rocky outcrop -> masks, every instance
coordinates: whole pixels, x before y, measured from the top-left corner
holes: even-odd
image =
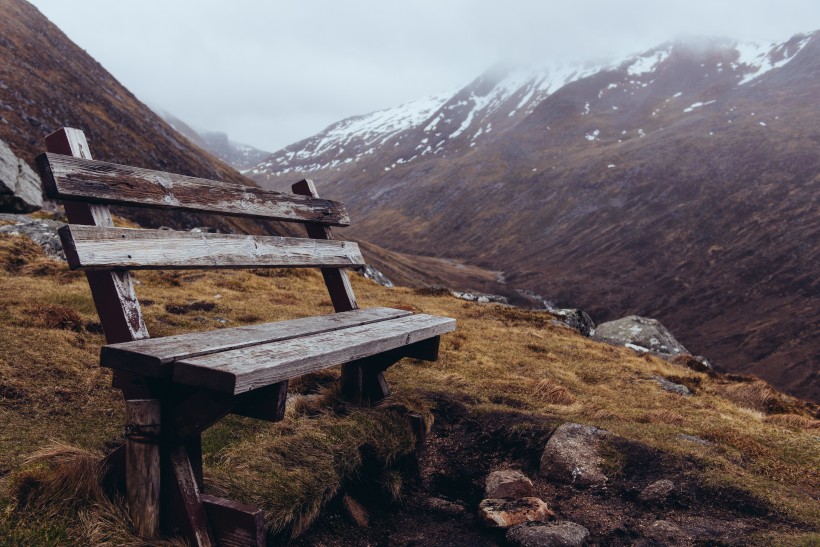
[[[485,490],[485,498],[518,498],[534,496],[534,490],[532,481],[520,471],[507,469],[492,472],[486,479]]]
[[[509,300],[503,296],[483,293],[458,291],[450,291],[453,296],[460,299],[480,303],[490,303],[509,304]]]
[[[653,376],[653,380],[664,390],[673,393],[684,396],[688,396],[692,395],[691,391],[684,385],[673,382],[659,376]]]
[[[655,352],[675,356],[690,353],[659,321],[655,319],[632,315],[616,320],[600,324],[595,331],[596,337],[635,349]]]
[[[41,246],[46,254],[54,259],[66,260],[57,230],[65,224],[57,221],[42,219],[34,219],[25,215],[8,215],[0,214],[0,221],[11,221],[15,223],[2,226],[0,226],[0,233],[14,235],[24,235],[30,238]]]
[[[540,525],[529,525],[523,524],[510,529],[506,536],[507,542],[516,547],[582,547],[589,537],[590,533],[588,529],[576,523],[568,521],[562,521],[553,523]]]
[[[39,178],[25,162],[16,156],[5,142],[0,139],[0,211],[4,212],[21,213],[33,212],[42,208],[43,204],[41,185]]]
[[[610,432],[590,426],[572,423],[566,423],[557,428],[547,443],[542,454],[540,462],[540,473],[550,479],[565,483],[582,486],[595,486],[604,484],[608,480],[601,468],[602,460],[600,453],[601,442],[612,435]]]
[[[354,270],[367,279],[369,279],[380,285],[391,288],[395,286],[392,282],[384,273],[370,265],[365,265]]]
[[[559,321],[569,327],[575,330],[584,336],[588,337],[596,334],[596,327],[590,316],[582,310],[578,309],[550,309],[549,312],[556,316]]]
[[[673,491],[675,486],[673,482],[667,479],[661,479],[649,485],[640,492],[639,499],[646,503],[661,503],[665,501]]]

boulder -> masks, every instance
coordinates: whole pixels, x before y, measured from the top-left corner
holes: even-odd
[[[445,516],[454,517],[464,515],[466,511],[463,505],[440,498],[436,497],[430,497],[425,500],[425,505],[431,512]]]
[[[356,268],[356,271],[365,278],[373,281],[378,284],[390,288],[395,286],[390,279],[383,273],[379,270],[369,265],[364,265],[364,266]]]
[[[600,447],[603,440],[612,435],[610,432],[586,425],[571,423],[566,423],[557,428],[547,443],[542,454],[540,462],[540,473],[552,480],[582,486],[595,486],[604,484],[608,479],[601,469]]]
[[[559,321],[587,337],[594,335],[597,331],[594,323],[588,314],[582,310],[578,309],[554,309],[549,312],[557,317]]]
[[[516,498],[529,497],[534,495],[534,490],[532,481],[519,470],[503,470],[495,471],[489,474],[486,480],[485,489],[485,498]]]
[[[667,499],[674,489],[674,483],[666,478],[652,483],[642,490],[639,496],[640,500],[647,503],[658,503],[663,502]]]
[[[5,212],[26,213],[41,209],[43,205],[42,193],[40,179],[28,165],[28,164],[16,156],[4,141],[0,140],[0,211]]]
[[[539,525],[529,525],[523,524],[510,529],[506,535],[507,542],[516,547],[582,547],[589,537],[590,533],[585,527],[570,521],[560,521],[554,523]]]
[[[713,373],[714,369],[711,363],[704,356],[695,356],[688,354],[682,354],[674,357],[671,361],[673,363],[682,366],[698,372],[709,373]]]
[[[453,296],[460,299],[480,303],[496,303],[508,305],[509,303],[508,299],[504,296],[482,293],[474,292],[450,291]]]
[[[41,246],[46,254],[54,259],[66,260],[59,237],[57,230],[65,224],[54,220],[34,219],[30,217],[21,215],[19,216],[14,216],[20,220],[16,220],[14,224],[0,226],[0,233],[15,235],[23,235],[30,238]],[[0,216],[0,220],[4,219]]]
[[[658,383],[659,386],[666,391],[680,395],[685,396],[691,396],[692,394],[690,390],[686,386],[668,380],[662,377],[658,376],[653,376],[653,380]]]
[[[665,520],[656,520],[644,530],[643,535],[647,538],[655,541],[663,545],[672,545],[680,543],[688,539],[682,529],[672,522]]]
[[[479,506],[479,518],[487,527],[506,529],[525,522],[540,521],[546,521],[555,515],[541,499],[534,497],[526,497],[517,499],[484,499]]]
[[[657,320],[633,315],[616,320],[600,324],[595,330],[596,336],[609,341],[623,345],[637,346],[655,352],[675,356],[689,353],[687,349],[675,339],[673,335]]]

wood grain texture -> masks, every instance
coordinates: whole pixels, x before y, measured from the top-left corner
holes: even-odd
[[[195,357],[212,353],[278,341],[382,321],[412,315],[408,311],[389,308],[372,308],[334,314],[239,327],[229,328],[142,340],[104,346],[101,351],[101,366],[132,371],[151,376],[169,375],[174,362],[180,359]]]
[[[159,531],[160,517],[159,513],[160,497],[160,449],[159,442],[161,413],[160,401],[155,399],[126,400],[126,418],[127,426],[125,459],[126,463],[126,491],[129,504],[129,515],[138,534],[145,538],[154,538]]]
[[[208,522],[201,496],[189,458],[184,445],[179,445],[170,451],[169,462],[171,476],[168,482],[173,491],[171,501],[175,506],[171,512],[175,518],[172,527],[180,530],[192,547],[212,547],[216,545],[213,534]]]
[[[229,500],[209,495],[202,495],[202,501],[216,540],[219,547],[265,547],[265,529],[263,513],[260,509]]]
[[[437,336],[455,330],[455,319],[418,314],[405,317],[324,333],[181,360],[174,364],[173,378],[175,382],[200,386],[229,393],[241,393],[245,392],[331,366],[360,359]]]
[[[231,215],[289,221],[313,222],[338,226],[349,225],[349,218],[343,205],[337,202],[265,190],[258,188],[121,165],[48,153],[38,156],[36,161],[47,196],[53,199],[123,205],[145,206],[154,208],[212,212]]]
[[[343,241],[321,241],[299,238],[182,232],[167,230],[92,227],[77,225],[68,225],[60,228],[59,233],[70,268],[86,270],[137,269],[198,269],[262,267],[317,267],[328,266],[343,267],[363,265],[364,261],[356,243]]]

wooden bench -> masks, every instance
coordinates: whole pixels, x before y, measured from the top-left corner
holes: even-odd
[[[70,268],[85,270],[108,344],[101,349],[101,365],[114,369],[114,386],[122,390],[126,403],[126,444],[108,457],[108,465],[124,468],[131,518],[139,533],[150,538],[160,531],[181,535],[193,545],[264,545],[264,526],[260,510],[203,493],[201,433],[230,412],[270,421],[283,419],[289,379],[340,364],[342,394],[354,402],[375,403],[389,394],[382,372],[404,357],[437,360],[440,335],[455,329],[454,319],[385,308],[359,309],[344,268],[365,264],[356,243],[333,240],[330,227],[350,224],[343,204],[319,198],[311,180],[296,182],[293,195],[92,160],[83,132],[64,128],[45,138],[48,152],[36,159],[47,196],[62,201],[70,224],[59,230]],[[320,267],[336,314],[158,338],[149,338],[129,271],[137,269]],[[114,227],[108,205],[115,204],[220,214],[305,223],[308,238],[215,234]]]

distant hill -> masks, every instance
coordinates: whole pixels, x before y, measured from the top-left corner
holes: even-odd
[[[183,137],[133,95],[88,54],[72,42],[33,6],[22,0],[0,0],[0,104],[0,138],[8,143],[16,155],[33,165],[33,159],[45,149],[41,138],[63,126],[75,127],[85,131],[93,156],[97,159],[236,183],[255,184],[235,170]],[[283,226],[229,218],[177,213],[173,216],[149,210],[134,209],[127,215],[147,226],[162,224],[183,227],[207,225],[222,229],[254,232],[287,231]]]
[[[269,156],[271,152],[266,152],[245,144],[235,142],[229,139],[226,133],[195,129],[171,113],[160,110],[156,112],[172,127],[190,140],[200,148],[209,152],[224,162],[241,171],[252,167]]]
[[[504,270],[506,283],[497,285],[498,293],[529,289],[559,304],[585,307],[598,322],[633,313],[660,318],[690,350],[703,353],[724,369],[756,374],[793,393],[820,400],[817,365],[820,361],[820,218],[817,199],[820,176],[820,32],[773,44],[747,44],[721,39],[675,41],[612,64],[525,69],[496,66],[461,90],[338,122],[318,134],[280,150],[248,172],[265,187],[281,187],[297,173],[317,179],[324,195],[348,202],[355,220],[351,233],[390,250],[462,260],[489,270]]]

